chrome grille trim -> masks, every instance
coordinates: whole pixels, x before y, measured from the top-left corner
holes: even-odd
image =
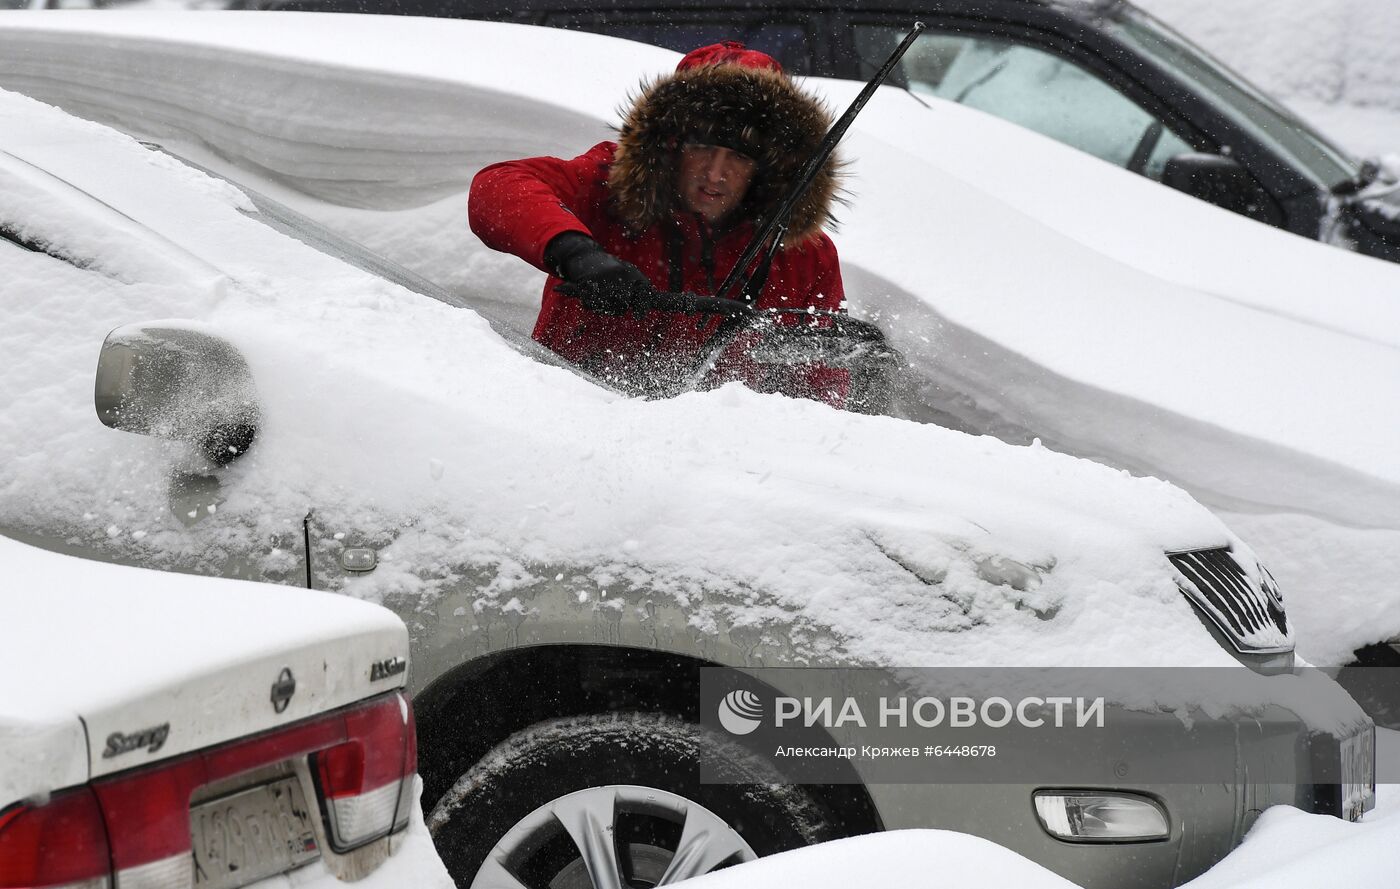
[[[1242,653],[1274,653],[1292,650],[1293,641],[1286,614],[1279,601],[1266,589],[1261,566],[1259,580],[1252,578],[1227,547],[1166,554],[1180,575],[1178,584],[1183,590]]]
[[[1257,591],[1249,585],[1247,579],[1243,573],[1226,574],[1235,586],[1241,602],[1245,603],[1256,625],[1260,627],[1273,626],[1278,626],[1270,615],[1265,605],[1265,597],[1261,586]],[[1237,562],[1226,553],[1220,557],[1227,560],[1231,566],[1238,568]],[[1278,628],[1285,630],[1287,626]]]
[[[1234,560],[1226,553],[1206,551],[1194,554],[1213,575],[1222,589],[1226,592],[1225,598],[1248,631],[1258,631],[1267,625],[1267,616],[1259,606],[1256,598],[1249,589]],[[1221,558],[1229,562],[1228,567],[1220,563]]]

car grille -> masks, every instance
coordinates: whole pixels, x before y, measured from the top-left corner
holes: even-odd
[[[1261,565],[1253,577],[1239,563],[1228,547],[1167,554],[1185,582],[1180,584],[1185,592],[1230,639],[1243,652],[1267,652],[1289,650],[1293,647],[1293,638],[1277,585]]]

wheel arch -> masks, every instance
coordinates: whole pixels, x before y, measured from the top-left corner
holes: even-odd
[[[596,713],[636,711],[654,712],[697,723],[701,668],[734,669],[693,656],[633,647],[579,644],[552,644],[505,649],[463,663],[434,679],[413,701],[419,737],[419,770],[424,782],[423,805],[429,809],[476,761],[515,732],[547,719]],[[839,835],[850,836],[883,830],[883,822],[871,797],[850,763],[839,763],[845,773],[840,783],[804,785],[804,789],[825,811]]]

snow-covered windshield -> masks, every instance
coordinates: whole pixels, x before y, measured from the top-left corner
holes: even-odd
[[[469,307],[468,301],[409,269],[332,230],[303,214],[244,184],[234,186],[251,200],[254,209],[240,210],[244,215],[293,238],[320,252],[421,295],[458,308]],[[485,312],[485,316],[499,335],[519,351],[546,364],[567,368],[604,389],[618,391],[612,384],[561,358],[511,327],[508,323]],[[148,147],[174,157],[182,163],[228,183],[220,173],[173,152],[158,144],[146,142]]]
[[[1362,170],[1357,162],[1298,117],[1279,105],[1240,76],[1159,20],[1140,10],[1124,5],[1120,14],[1104,21],[1104,28],[1188,81],[1194,88],[1216,100],[1219,107],[1227,111],[1236,123],[1246,128],[1276,151],[1293,159],[1329,190],[1357,180]]]
[[[241,208],[240,212],[321,252],[420,294],[459,308],[468,306],[466,301],[399,264],[377,254],[360,244],[331,230],[307,216],[245,185],[236,185],[219,173],[153,142],[142,142],[146,147],[173,157],[181,163],[234,186],[248,198],[254,209]]]
[[[680,366],[664,361],[650,367],[634,368],[627,376],[600,375],[573,364],[513,329],[504,318],[485,317],[514,348],[548,364],[567,368],[602,387],[619,393],[647,397],[673,397],[683,392],[741,379],[760,391],[773,391],[830,401],[867,414],[887,411],[900,355],[885,344],[883,335],[876,326],[844,315],[833,316],[824,323],[783,324],[781,311],[742,319],[717,334],[706,353],[688,357]],[[466,299],[248,186],[236,185],[255,207],[240,212],[319,251],[421,295],[458,308],[473,307]],[[804,383],[786,380],[787,375],[815,366],[839,369],[842,374],[841,398],[824,398]],[[143,143],[209,175],[227,182],[221,174],[155,143]]]

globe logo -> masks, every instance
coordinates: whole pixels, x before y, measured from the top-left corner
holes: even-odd
[[[764,713],[761,699],[751,691],[741,689],[729,692],[720,702],[718,709],[719,720],[724,729],[735,735],[746,735],[754,731],[760,724]]]

